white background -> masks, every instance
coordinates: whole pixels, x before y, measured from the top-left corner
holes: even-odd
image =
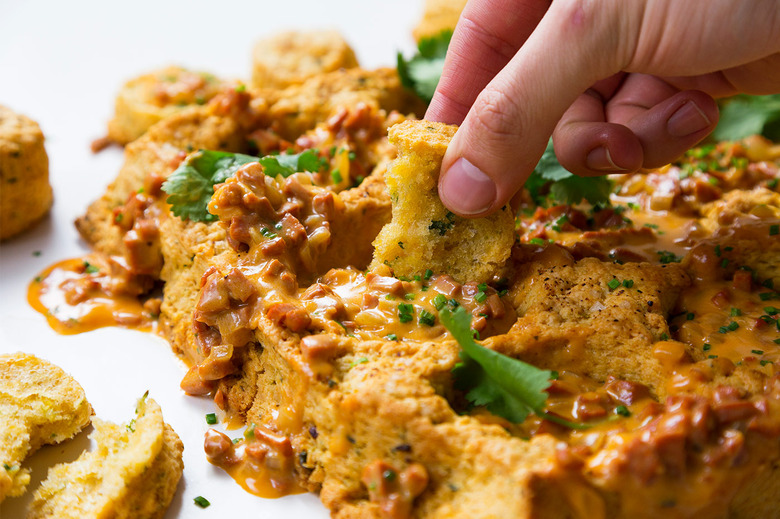
[[[81,383],[98,417],[120,423],[132,418],[135,401],[148,389],[184,443],[185,473],[166,518],[252,517],[305,518],[328,517],[317,496],[303,495],[268,501],[246,493],[224,473],[207,462],[202,449],[205,415],[215,409],[211,401],[185,396],[178,386],[185,369],[162,338],[113,327],[73,336],[58,336],[26,302],[26,287],[39,271],[57,260],[79,256],[88,251],[71,223],[116,175],[122,162],[122,152],[115,147],[93,156],[89,142],[104,135],[116,92],[125,80],[171,63],[211,72],[223,77],[249,79],[252,44],[259,38],[284,29],[338,28],[353,47],[363,67],[394,66],[396,52],[412,53],[414,47],[411,32],[422,12],[423,0],[338,0],[176,1],[70,1],[0,0],[0,103],[37,120],[45,134],[55,201],[51,216],[27,234],[0,245],[0,353],[20,351],[34,353],[62,367]],[[32,491],[54,461],[73,460],[89,443],[85,432],[67,445],[45,447],[26,464],[33,469]],[[6,499],[0,506],[0,519],[22,518],[31,490],[23,498]],[[197,508],[192,499],[201,494],[213,504],[207,509]]]

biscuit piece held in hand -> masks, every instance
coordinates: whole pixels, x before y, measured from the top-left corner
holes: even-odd
[[[424,273],[428,268],[435,273],[448,273],[460,282],[486,282],[508,259],[514,239],[514,218],[508,206],[488,217],[472,219],[465,219],[450,212],[439,199],[437,185],[442,158],[457,127],[426,121],[408,120],[389,129],[389,140],[398,147],[399,156],[390,166],[385,178],[392,201],[392,221],[383,228],[374,242],[375,251],[372,269],[383,263],[391,267],[397,276],[411,276]]]
[[[44,137],[38,124],[27,117],[15,113],[10,109],[0,105],[0,240],[9,238],[29,228],[45,216],[52,204],[53,198],[52,189],[49,183],[49,161],[44,146]]]
[[[47,478],[36,491],[27,519],[55,518],[66,519],[97,517],[148,519],[163,517],[174,495],[183,470],[182,454],[183,445],[171,427],[164,423],[161,409],[155,401],[144,397],[138,402],[136,419],[125,425],[119,425],[94,419],[95,430],[90,437],[97,445],[93,451],[83,453],[75,462],[57,465],[50,469]]]
[[[0,356],[0,438],[0,501],[9,496],[14,497],[23,494],[30,479],[29,471],[20,466],[24,458],[45,444],[55,444],[72,437],[89,424],[92,410],[80,385],[59,367],[29,354],[17,353]]]

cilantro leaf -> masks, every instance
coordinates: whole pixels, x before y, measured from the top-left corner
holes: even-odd
[[[269,176],[281,175],[286,177],[296,172],[307,171],[317,172],[323,165],[315,150],[307,150],[298,154],[283,154],[267,156],[262,158],[240,154],[218,151],[200,150],[189,155],[162,185],[162,190],[169,195],[166,201],[170,204],[173,214],[184,220],[211,222],[217,220],[216,216],[208,212],[207,206],[214,193],[214,185],[221,183],[232,177],[239,168],[247,163],[258,162],[263,166],[265,174]]]
[[[408,60],[399,52],[397,56],[397,68],[402,84],[406,87],[411,89],[428,104],[430,102],[440,79],[448,46],[452,36],[452,30],[447,29],[437,35],[421,39],[418,44],[418,53]]]
[[[162,190],[169,195],[166,201],[170,204],[173,214],[183,219],[188,219],[194,221],[213,221],[218,218],[208,212],[207,206],[214,192],[213,186],[224,181],[234,174],[236,170],[246,163],[257,161],[257,157],[217,151],[200,150],[189,155],[184,161],[168,178],[162,185]]]
[[[298,154],[286,154],[270,155],[256,160],[264,167],[264,173],[269,176],[275,176],[280,174],[285,178],[296,172],[308,171],[315,172],[320,170],[323,164],[317,154],[312,150],[307,150]]]
[[[539,205],[545,205],[546,196],[542,194],[545,187],[549,186],[549,196],[555,203],[571,205],[580,203],[583,199],[594,205],[610,205],[609,196],[612,189],[612,182],[606,177],[578,177],[564,168],[557,159],[551,138],[546,148],[536,167],[525,184],[535,202]]]
[[[466,398],[476,405],[483,405],[490,411],[516,423],[523,422],[530,413],[542,414],[547,395],[544,390],[549,387],[552,372],[540,369],[518,360],[501,354],[477,344],[473,339],[471,327],[471,316],[460,306],[454,312],[444,308],[440,312],[440,320],[461,346],[461,362],[455,368],[456,387],[467,391]]]
[[[738,140],[756,134],[761,134],[773,140],[780,140],[780,94],[761,96],[738,95],[726,101],[722,105],[719,122],[711,137],[716,140]]]

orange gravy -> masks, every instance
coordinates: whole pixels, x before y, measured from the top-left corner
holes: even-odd
[[[28,303],[37,311],[44,315],[52,329],[63,335],[77,334],[108,326],[117,326],[144,331],[153,331],[156,327],[156,317],[137,297],[111,289],[111,272],[105,261],[91,255],[85,257],[69,259],[58,262],[42,271],[28,286],[27,297]]]

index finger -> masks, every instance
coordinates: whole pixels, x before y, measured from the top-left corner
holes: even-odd
[[[496,74],[506,65],[531,34],[549,7],[551,0],[470,0],[462,13],[450,43],[442,75],[433,98],[426,113],[426,119],[460,125],[479,94]]]

